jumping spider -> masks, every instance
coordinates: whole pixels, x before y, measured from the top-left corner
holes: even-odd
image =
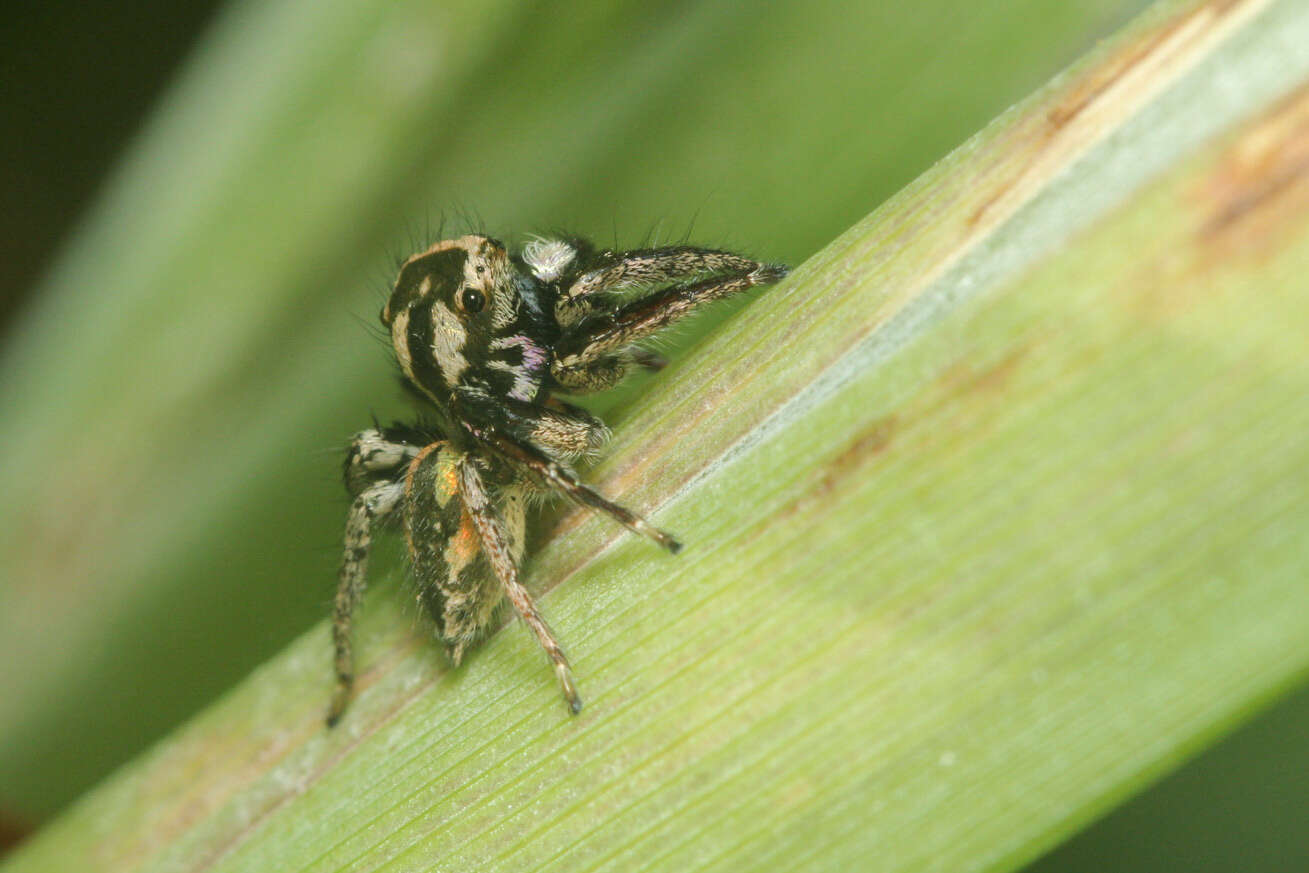
[[[604,424],[591,414],[554,396],[599,391],[616,385],[633,366],[659,370],[662,359],[636,345],[702,305],[784,277],[788,269],[722,251],[680,246],[618,252],[598,249],[579,239],[536,240],[512,256],[501,242],[478,234],[439,242],[405,261],[381,317],[406,380],[424,400],[431,420],[412,426],[376,427],[354,435],[345,464],[345,483],[353,499],[346,526],[333,623],[336,683],[327,723],[335,724],[349,701],[353,679],[351,620],[363,592],[370,544],[376,527],[397,520],[403,529],[421,608],[430,614],[455,664],[491,623],[506,596],[550,658],[572,713],[582,706],[565,655],[518,576],[524,545],[525,504],[532,493],[555,491],[604,514],[676,554],[678,541],[580,482],[566,463],[596,450],[609,434]]]

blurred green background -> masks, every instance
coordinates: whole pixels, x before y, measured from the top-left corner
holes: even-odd
[[[0,819],[15,835],[39,822],[219,694],[327,612],[345,504],[337,480],[338,446],[370,417],[404,416],[406,406],[370,327],[394,261],[446,229],[480,225],[511,239],[562,227],[622,245],[687,237],[797,264],[1142,9],[1140,0],[969,2],[914,4],[779,3],[747,9],[728,3],[149,3],[89,14],[70,3],[31,4],[9,16],[3,35],[8,132],[4,140],[0,419],[5,446],[0,572],[0,650],[13,684],[0,703]],[[1301,870],[1309,868],[1309,753],[1303,740],[1309,697],[1304,691],[1035,865],[1037,870]],[[604,401],[621,422],[624,396]],[[693,343],[705,324],[677,340]]]

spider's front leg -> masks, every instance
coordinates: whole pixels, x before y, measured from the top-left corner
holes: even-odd
[[[412,436],[405,428],[363,430],[352,439],[346,461],[344,475],[347,488],[354,498],[348,515],[344,538],[344,549],[334,606],[333,623],[334,658],[336,685],[327,717],[329,727],[338,721],[348,703],[353,685],[352,620],[365,586],[369,550],[375,528],[389,518],[404,493],[404,469],[420,448],[405,439]]]
[[[582,702],[575,685],[569,664],[559,644],[537,608],[529,593],[519,580],[517,563],[502,524],[496,512],[473,456],[465,454],[457,465],[460,495],[476,529],[487,560],[513,606],[550,658],[571,712],[576,715],[582,709]]]
[[[550,456],[556,458],[575,459],[595,452],[608,440],[610,433],[604,423],[586,410],[552,397],[543,404],[512,400],[505,400],[499,403],[496,412],[514,439],[539,447]]]
[[[653,335],[703,305],[757,286],[774,283],[787,275],[789,269],[783,265],[765,264],[731,253],[682,246],[622,253],[609,262],[580,274],[562,294],[556,306],[556,318],[566,331],[557,345],[551,375],[565,391],[580,392],[602,390],[620,382],[631,362],[657,368],[658,360],[632,348],[632,344]],[[611,308],[606,308],[600,295],[634,286],[650,286],[660,284],[665,286]]]

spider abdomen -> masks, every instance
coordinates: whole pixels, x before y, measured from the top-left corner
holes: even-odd
[[[459,492],[458,466],[467,456],[445,440],[426,445],[409,464],[405,480],[402,522],[418,602],[435,622],[437,636],[447,644],[452,658],[457,664],[466,648],[480,638],[493,622],[504,600],[504,591],[493,572],[472,519]],[[521,560],[525,519],[523,487],[512,482],[496,491],[495,502],[514,561]]]

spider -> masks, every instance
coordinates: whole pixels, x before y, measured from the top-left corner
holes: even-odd
[[[788,268],[721,251],[682,245],[626,251],[599,250],[581,239],[537,239],[512,255],[500,241],[478,234],[436,243],[405,261],[381,315],[408,387],[422,398],[428,417],[423,423],[367,429],[353,436],[343,469],[351,498],[333,617],[336,686],[326,721],[335,725],[347,706],[353,685],[352,618],[363,592],[370,546],[377,528],[398,524],[403,530],[420,608],[429,613],[454,665],[491,625],[506,597],[551,660],[571,713],[579,713],[582,703],[564,653],[520,578],[527,502],[534,496],[554,491],[602,513],[675,554],[681,545],[668,534],[583,484],[568,463],[596,452],[609,433],[598,417],[555,396],[600,391],[616,385],[635,367],[657,370],[666,362],[637,344],[705,304],[783,278]]]

